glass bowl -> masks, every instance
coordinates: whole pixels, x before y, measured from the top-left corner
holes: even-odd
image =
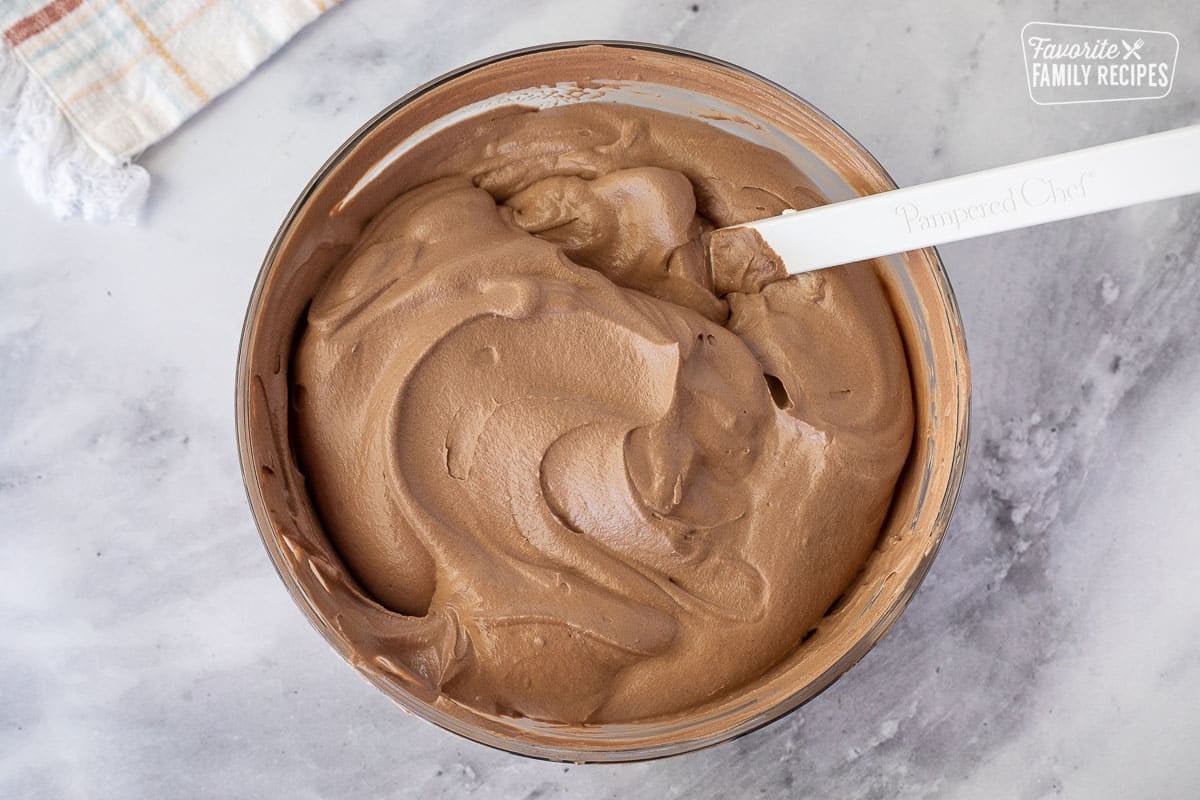
[[[961,319],[940,258],[932,248],[876,260],[874,265],[892,304],[908,357],[914,397],[915,425],[912,449],[877,545],[861,573],[808,638],[788,657],[754,681],[726,697],[681,714],[621,724],[565,725],[485,714],[438,695],[381,659],[363,659],[355,648],[356,633],[338,614],[345,603],[374,604],[362,594],[337,589],[327,575],[343,569],[323,532],[290,443],[289,361],[307,306],[328,270],[344,255],[362,227],[404,185],[400,155],[445,126],[486,111],[516,104],[548,107],[572,103],[630,103],[701,119],[784,154],[798,165],[831,201],[893,189],[896,184],[860,143],[805,100],[751,72],[707,56],[656,45],[625,42],[569,42],[505,53],[455,70],[402,97],[363,126],[323,164],[286,216],[268,251],[248,305],[237,366],[236,417],[240,462],[252,511],[268,553],[292,598],[336,651],[407,711],[477,742],[527,756],[574,762],[632,761],[678,754],[736,737],[784,715],[819,694],[858,661],[890,629],[924,577],[946,531],[963,475],[969,416],[969,369]]]

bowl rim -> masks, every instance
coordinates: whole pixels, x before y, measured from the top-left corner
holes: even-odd
[[[956,387],[954,450],[928,548],[889,607],[869,630],[817,677],[762,712],[716,732],[673,743],[610,748],[573,748],[506,737],[447,714],[435,719],[422,699],[400,695],[398,686],[383,683],[356,667],[356,671],[409,713],[447,731],[496,750],[547,761],[574,763],[609,763],[645,761],[689,753],[739,738],[784,717],[824,692],[861,660],[891,629],[924,580],[942,544],[961,489],[970,431],[971,381],[964,326],[955,294],[939,252],[934,246],[923,249],[945,309],[954,372],[948,376]],[[352,133],[319,167],[286,213],[264,256],[249,299],[243,321],[236,364],[234,409],[240,473],[254,522],[275,571],[312,626],[341,657],[354,667],[354,662],[328,630],[323,619],[309,603],[293,577],[281,567],[281,556],[261,492],[260,480],[250,444],[251,347],[265,287],[285,241],[304,207],[329,174],[377,127],[414,100],[475,70],[527,55],[592,46],[642,51],[703,62],[742,74],[785,95],[846,140],[861,158],[892,188],[899,186],[874,155],[852,134],[807,99],[776,82],[742,66],[702,53],[668,45],[630,40],[593,39],[560,41],[510,50],[467,63],[427,81],[387,105]]]

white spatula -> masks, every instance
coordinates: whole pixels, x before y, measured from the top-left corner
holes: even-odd
[[[1200,192],[1200,125],[1172,130],[840,202],[731,227],[754,228],[781,259],[790,273],[798,273],[1153,201]]]

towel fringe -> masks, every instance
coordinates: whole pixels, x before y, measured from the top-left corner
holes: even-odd
[[[145,169],[131,162],[114,164],[105,160],[88,145],[70,123],[41,82],[35,78],[18,56],[7,44],[0,43],[0,153],[14,153],[20,175],[27,191],[36,201],[49,207],[59,219],[80,218],[93,222],[135,223],[147,195],[149,175]]]

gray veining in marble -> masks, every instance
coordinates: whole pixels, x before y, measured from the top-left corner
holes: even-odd
[[[1200,20],[1191,1],[932,4],[907,0],[865,8],[785,2],[510,2],[505,7],[410,0],[351,0],[309,29],[251,79],[144,156],[157,184],[140,228],[60,225],[24,200],[11,163],[0,167],[0,798],[285,797],[289,798],[974,797],[1200,797],[1200,199],[1175,200],[943,248],[966,321],[975,379],[974,431],[963,497],[940,557],[899,625],[860,665],[810,705],[757,733],[705,752],[649,764],[577,767],[534,762],[476,746],[407,717],[336,657],[290,602],[258,541],[239,480],[233,433],[233,370],[242,313],[263,252],[292,199],[327,155],[368,116],[405,91],[453,66],[513,47],[572,38],[637,38],[706,51],[757,70],[806,96],[861,138],[902,185],[1200,121]],[[1172,30],[1182,43],[1174,91],[1163,101],[1056,107],[1035,107],[1026,93],[1018,31],[1030,19]]]

